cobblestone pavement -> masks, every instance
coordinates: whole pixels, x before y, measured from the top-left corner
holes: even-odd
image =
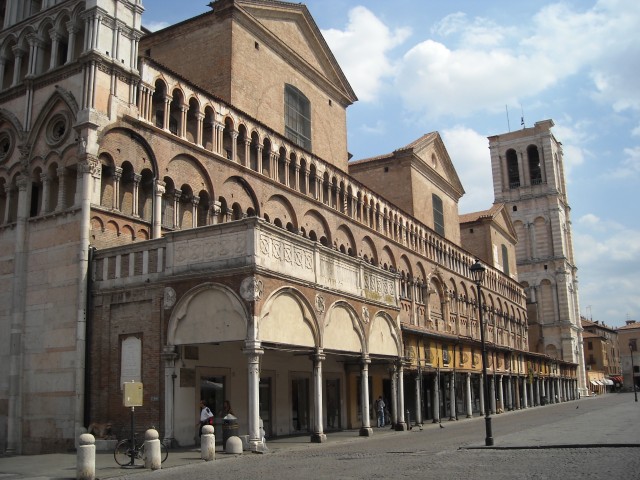
[[[269,452],[265,454],[226,455],[219,451],[214,462],[201,462],[197,450],[171,451],[166,467],[159,471],[125,470],[116,468],[106,454],[99,455],[96,466],[98,479],[118,477],[137,480],[194,479],[214,478],[223,480],[267,477],[281,479],[366,479],[397,478],[498,480],[505,479],[640,479],[640,403],[636,403],[632,393],[585,398],[577,401],[523,410],[492,416],[495,448],[484,448],[485,424],[483,418],[461,418],[457,421],[442,421],[442,427],[431,423],[404,433],[374,428],[373,437],[359,437],[353,430],[330,435],[325,444],[310,444],[308,437],[289,438],[268,442]],[[75,474],[75,458],[68,454],[66,468],[60,459],[46,471],[37,471],[35,459],[41,459],[45,465],[48,456],[0,458],[0,480],[27,479],[36,480],[73,478]],[[34,465],[29,469],[17,470],[15,462]]]

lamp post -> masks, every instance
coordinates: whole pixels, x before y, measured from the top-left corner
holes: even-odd
[[[635,402],[638,402],[638,398],[636,386],[635,382],[634,369],[635,371],[633,355],[634,349],[633,350],[633,345],[630,341],[629,346],[631,357],[631,366],[632,364],[631,374],[632,386],[634,393],[635,398]]]
[[[487,378],[487,355],[484,330],[483,309],[481,288],[484,278],[487,269],[481,264],[479,260],[477,260],[470,268],[473,281],[477,284],[478,302],[478,307],[480,327],[482,354],[482,374],[484,391],[485,417],[485,425],[486,431],[485,446],[494,446],[494,440],[492,434],[492,430],[490,410],[490,401],[489,386]]]

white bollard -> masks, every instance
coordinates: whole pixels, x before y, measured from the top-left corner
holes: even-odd
[[[215,459],[215,442],[214,427],[210,425],[206,425],[202,427],[201,444],[201,459],[206,461],[210,461]]]
[[[145,467],[146,468],[153,470],[161,469],[161,452],[159,436],[158,432],[154,429],[148,429],[145,433],[144,457]]]
[[[243,454],[242,440],[237,436],[230,436],[227,440],[225,447],[225,453],[232,454]]]
[[[88,433],[84,433],[80,435],[77,450],[76,480],[95,480],[95,455],[96,449],[94,436]]]

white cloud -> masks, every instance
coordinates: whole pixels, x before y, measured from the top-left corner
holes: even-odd
[[[493,203],[494,198],[492,186],[492,177],[490,156],[488,148],[488,141],[486,137],[469,128],[462,126],[456,126],[450,129],[446,129],[440,132],[447,150],[461,181],[466,193],[461,200],[459,206],[460,213],[466,213],[488,209]]]
[[[613,170],[606,172],[604,176],[609,179],[620,180],[636,179],[640,174],[640,145],[632,148],[625,148],[623,151],[624,157],[617,167]]]
[[[160,30],[169,26],[170,24],[169,22],[163,21],[158,21],[156,22],[153,21],[149,22],[144,22],[143,26],[149,30],[153,32]]]
[[[483,46],[488,47],[497,46],[504,42],[506,37],[515,33],[515,29],[502,27],[498,25],[492,20],[480,17],[468,21],[466,13],[458,12],[446,16],[431,29],[432,33],[445,37],[449,37],[460,35],[459,41],[462,47],[468,47],[472,46],[476,47]]]
[[[534,17],[531,24],[503,27],[483,18],[470,19],[464,14],[458,13],[446,16],[431,31],[447,39],[447,44],[430,39],[420,42],[406,52],[399,67],[396,82],[408,109],[421,111],[433,118],[445,115],[464,117],[480,111],[496,112],[506,104],[519,104],[519,99],[528,98],[541,93],[570,77],[582,72],[592,79],[593,97],[610,104],[614,110],[640,109],[640,82],[635,81],[640,67],[640,44],[637,40],[637,26],[640,22],[640,2],[634,2],[633,8],[621,0],[603,0],[588,10],[576,11],[564,4],[555,4],[544,7]]]
[[[383,86],[384,79],[392,76],[395,68],[389,56],[391,50],[404,42],[410,34],[410,30],[406,28],[400,28],[393,31],[365,7],[359,6],[350,10],[348,24],[345,30],[331,29],[322,31],[323,35],[344,71],[346,76],[359,99],[364,102],[371,102],[376,100],[379,93]]]
[[[567,183],[571,183],[572,173],[575,168],[583,164],[586,157],[590,157],[591,153],[584,145],[588,142],[592,134],[588,131],[589,123],[584,121],[575,121],[569,117],[557,121],[553,129],[554,135],[558,140],[562,142],[564,171],[565,171],[565,179]]]
[[[594,314],[594,319],[602,320],[611,325],[622,325],[627,314],[637,314],[640,310],[640,298],[637,294],[637,286],[640,282],[640,232],[612,222],[604,222],[590,214],[582,217],[575,226],[573,234],[576,259],[579,268],[578,273],[580,284],[580,300],[582,307],[590,306]]]

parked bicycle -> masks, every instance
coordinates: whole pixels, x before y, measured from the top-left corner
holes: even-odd
[[[135,443],[133,446],[131,439],[124,439],[118,442],[114,450],[114,458],[117,463],[122,466],[139,464],[144,463],[145,453],[145,443],[137,440],[137,434],[135,434]],[[160,441],[161,462],[164,463],[168,457],[168,448]]]

